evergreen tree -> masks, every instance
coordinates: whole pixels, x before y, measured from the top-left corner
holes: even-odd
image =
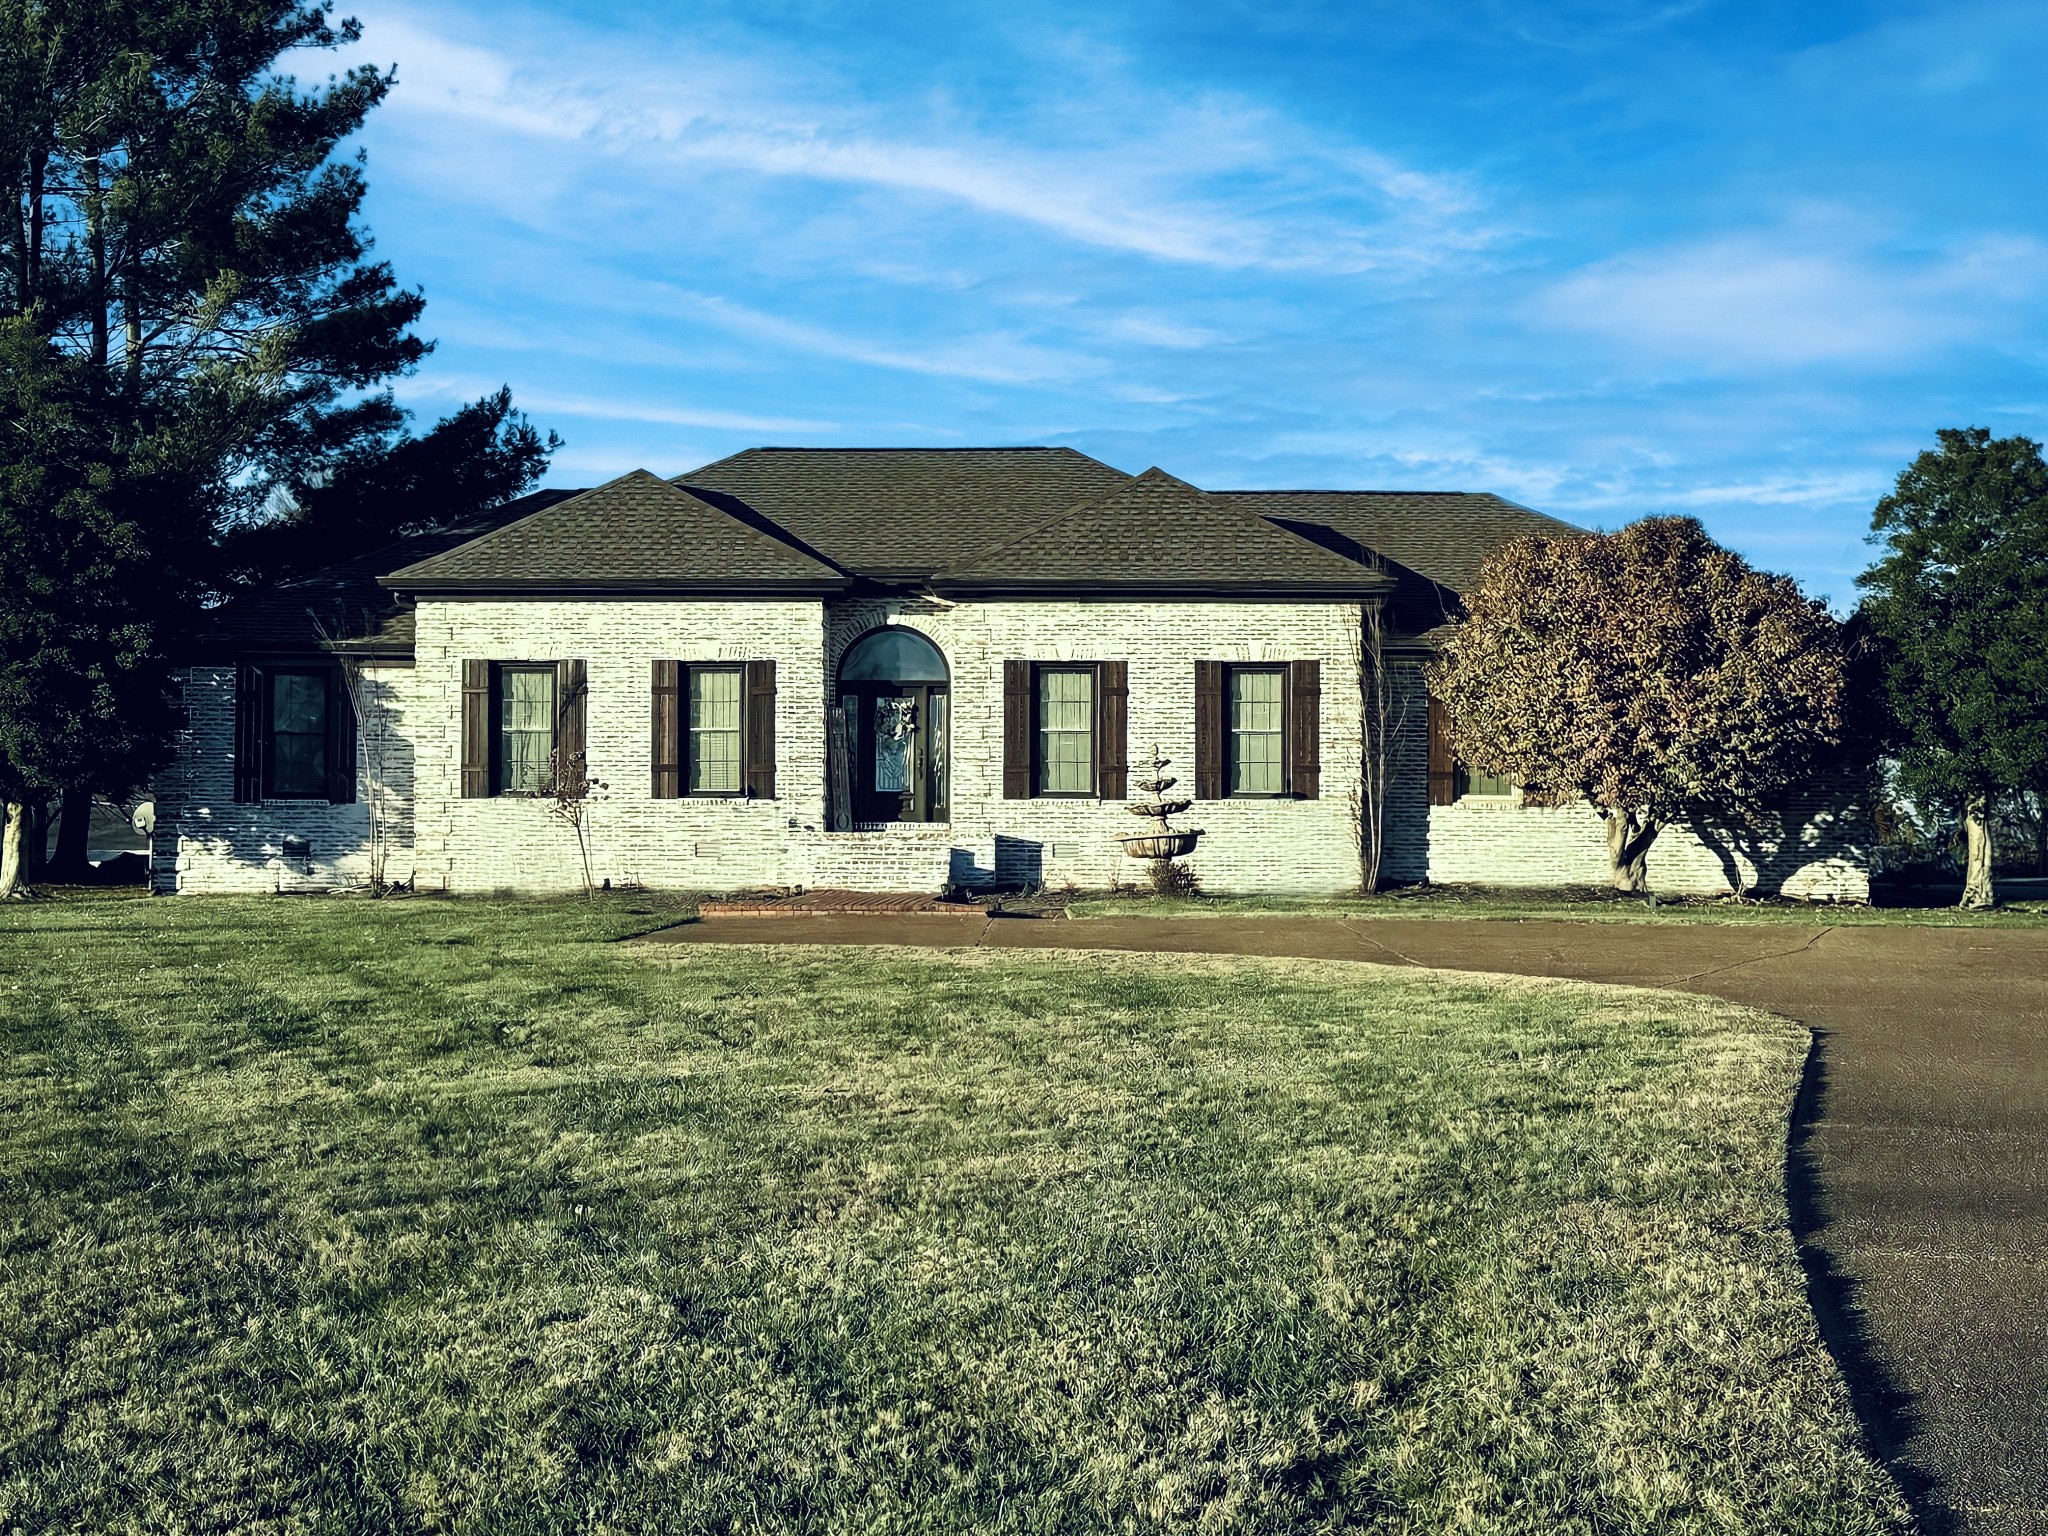
[[[166,636],[189,618],[195,593],[225,588],[234,574],[195,528],[219,534],[282,517],[317,523],[327,548],[351,543],[345,517],[371,508],[371,495],[346,498],[341,487],[408,482],[425,498],[437,487],[495,498],[531,484],[549,449],[494,396],[416,440],[385,384],[418,364],[431,346],[413,332],[424,302],[374,259],[357,217],[366,187],[361,160],[336,153],[394,85],[394,72],[361,65],[305,90],[281,67],[288,57],[357,41],[357,23],[332,20],[331,6],[278,0],[0,0],[0,166],[10,206],[0,214],[0,316],[10,316],[85,373],[71,376],[71,410],[92,415],[100,435],[89,461],[49,468],[55,483],[99,472],[125,484],[148,478],[175,441],[180,497],[127,510],[129,534],[150,557],[126,611]],[[81,864],[92,790],[120,794],[137,781],[137,760],[123,748],[68,781],[60,861]],[[162,690],[162,641],[127,652]],[[147,458],[129,470],[106,462],[115,444]],[[359,548],[382,540],[381,511],[360,534]],[[496,419],[480,446],[475,413]],[[74,577],[40,568],[53,590]],[[464,465],[458,455],[482,447],[482,462]]]
[[[1938,448],[1920,453],[1874,510],[1872,539],[1887,551],[1858,581],[1866,593],[1860,611],[1877,645],[1901,786],[1911,795],[1960,814],[1966,839],[1965,907],[1994,905],[1991,813],[1997,798],[2048,783],[2048,472],[2039,443],[2021,436],[1994,440],[1985,428],[1940,431]]]

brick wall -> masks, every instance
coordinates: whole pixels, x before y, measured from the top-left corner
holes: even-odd
[[[1673,895],[1716,895],[1738,890],[1808,900],[1868,901],[1872,831],[1867,800],[1858,784],[1841,779],[1796,798],[1782,816],[1763,818],[1740,834],[1701,832],[1680,824],[1661,831],[1648,854],[1647,873],[1652,890]],[[1607,885],[1609,879],[1605,824],[1591,806],[1529,807],[1511,799],[1466,798],[1428,811],[1428,878],[1436,883],[1517,886]]]
[[[419,720],[413,667],[377,663],[361,669],[365,717],[360,726],[356,802],[348,804],[295,800],[234,804],[234,668],[192,667],[180,679],[185,717],[172,763],[152,785],[157,810],[151,849],[151,885],[157,892],[216,893],[339,888],[371,879],[371,806],[374,795],[385,811],[386,879],[405,880],[413,871],[414,735]],[[309,859],[284,859],[283,838],[304,837],[313,849]]]
[[[381,750],[391,822],[389,876],[456,891],[576,889],[582,876],[575,834],[535,799],[460,797],[460,685],[462,660],[586,661],[588,765],[608,787],[588,808],[592,874],[597,880],[714,892],[764,884],[911,891],[1018,881],[1095,889],[1145,875],[1113,840],[1146,827],[1120,803],[1002,798],[1002,663],[1007,659],[1127,662],[1132,781],[1156,742],[1186,792],[1192,789],[1195,661],[1321,661],[1321,798],[1199,802],[1183,820],[1208,832],[1191,862],[1209,891],[1342,893],[1357,888],[1362,719],[1356,604],[536,600],[420,603],[415,664],[369,669],[372,715],[363,737]],[[293,802],[232,805],[233,671],[200,667],[185,679],[189,726],[160,785],[152,880],[161,891],[255,891],[344,884],[368,878],[368,808]],[[886,623],[915,628],[936,643],[951,667],[951,823],[826,831],[825,740],[828,686],[848,645]],[[1604,828],[1589,807],[1552,810],[1471,799],[1443,808],[1427,804],[1426,705],[1418,661],[1395,659],[1391,786],[1384,821],[1388,880],[1541,886],[1605,882]],[[777,799],[653,799],[650,792],[650,663],[655,659],[777,662]],[[1765,891],[1819,899],[1866,899],[1870,818],[1855,785],[1829,785],[1743,846],[1676,827],[1662,834],[1649,859],[1653,885],[1671,893],[1725,891],[1735,879]],[[303,866],[280,858],[286,834],[308,837],[315,853]]]
[[[418,767],[417,843],[421,877],[427,887],[463,891],[579,889],[582,875],[575,833],[547,813],[552,801],[513,797],[465,799],[460,796],[461,665],[463,660],[540,661],[580,658],[587,662],[587,772],[608,786],[587,808],[593,879],[663,888],[717,890],[802,881],[803,830],[822,827],[824,803],[823,611],[819,601],[626,601],[608,600],[421,601],[417,608],[415,663],[422,703],[415,738]],[[691,661],[777,661],[777,799],[689,798],[655,800],[651,794],[651,662],[656,659]]]

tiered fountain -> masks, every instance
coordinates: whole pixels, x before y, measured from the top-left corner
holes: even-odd
[[[1171,819],[1186,812],[1193,802],[1186,798],[1167,798],[1167,792],[1177,784],[1177,779],[1163,773],[1170,763],[1155,744],[1151,778],[1135,782],[1135,787],[1150,796],[1149,802],[1133,802],[1127,807],[1132,814],[1157,823],[1152,831],[1119,838],[1127,856],[1151,861],[1150,880],[1153,889],[1160,894],[1190,894],[1198,887],[1193,870],[1176,861],[1195,849],[1204,831],[1174,827]]]

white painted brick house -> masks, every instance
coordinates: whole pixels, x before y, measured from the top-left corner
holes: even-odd
[[[1368,614],[1384,616],[1397,701],[1385,872],[1394,879],[1553,886],[1603,880],[1605,838],[1591,809],[1539,810],[1449,762],[1419,682],[1432,637],[1486,554],[1511,538],[1565,526],[1489,495],[1203,492],[1155,469],[1133,478],[1071,450],[758,450],[742,453],[669,482],[639,471],[586,493],[542,492],[469,524],[420,536],[225,612],[184,678],[187,731],[158,789],[153,881],[160,892],[320,889],[383,876],[454,892],[570,890],[582,883],[582,848],[543,790],[570,761],[603,785],[587,803],[586,840],[594,879],[689,890],[795,886],[911,891],[1016,884],[1102,888],[1140,872],[1115,839],[1145,830],[1127,807],[1155,747],[1169,759],[1205,835],[1191,862],[1210,892],[1344,892],[1360,883],[1361,655]],[[1734,837],[1668,830],[1651,853],[1658,889],[1705,892],[1742,884],[1821,898],[1866,896],[1865,817],[1838,789],[1788,809],[1784,824]]]

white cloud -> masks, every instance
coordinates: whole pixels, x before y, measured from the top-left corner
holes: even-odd
[[[1327,140],[1266,108],[1209,94],[1151,93],[1132,79],[1107,89],[1115,110],[1099,100],[1046,102],[1058,130],[1034,144],[1029,117],[1001,135],[955,121],[896,123],[885,108],[739,60],[694,51],[655,58],[621,40],[596,57],[559,44],[521,55],[468,44],[399,14],[371,15],[364,48],[402,59],[401,86],[388,110],[567,144],[644,172],[656,163],[887,190],[1029,225],[1081,243],[1177,263],[1341,272],[1426,270],[1471,256],[1500,238],[1477,218],[1477,199],[1460,179],[1417,171],[1366,147]]]
[[[1740,235],[1619,257],[1583,269],[1550,287],[1537,303],[1537,317],[1549,324],[1602,335],[1624,350],[1710,368],[1834,363],[1895,364],[1953,344],[1978,340],[2011,323],[2014,309],[2035,302],[2042,289],[2044,245],[2030,238],[1991,236],[1934,253],[1891,253],[1852,238],[1823,242],[1796,228],[1778,236]]]
[[[826,433],[838,429],[835,422],[759,415],[651,403],[640,395],[605,397],[522,387],[514,400],[518,408],[532,415],[563,415],[740,432]],[[404,391],[409,398],[472,399],[498,387],[479,378],[439,376],[428,382],[409,384]]]

